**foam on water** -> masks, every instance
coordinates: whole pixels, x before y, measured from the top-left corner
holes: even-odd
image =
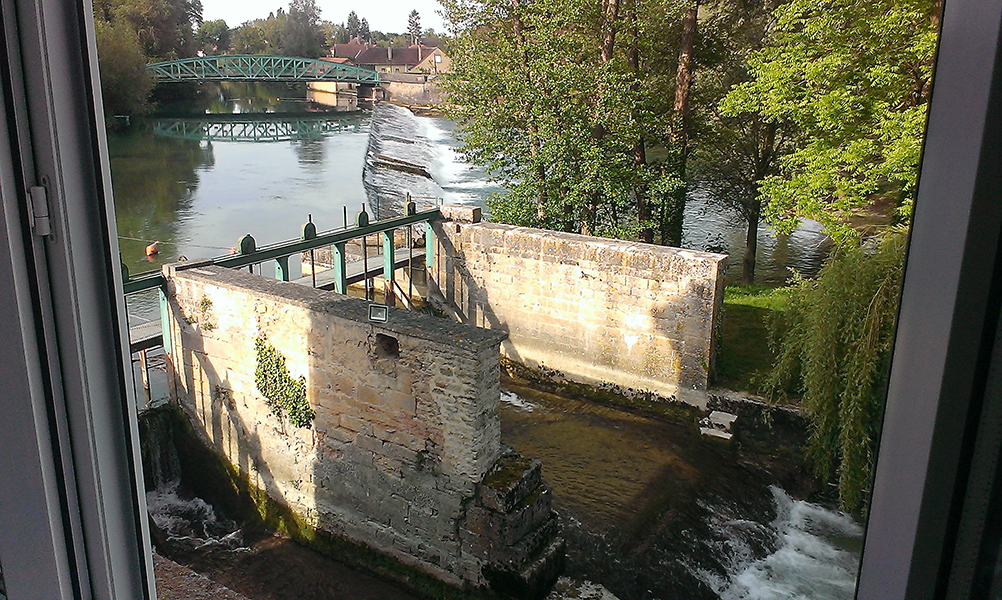
[[[853,596],[858,566],[862,529],[850,516],[813,504],[793,499],[779,488],[772,487],[777,517],[768,529],[775,549],[764,557],[756,558],[746,531],[758,529],[759,525],[740,520],[728,520],[715,515],[711,522],[713,530],[729,542],[724,553],[729,554],[727,577],[723,579],[704,572],[696,574],[725,600],[850,600]]]
[[[235,522],[217,517],[214,508],[199,497],[185,498],[179,495],[178,483],[174,482],[147,493],[146,497],[148,510],[156,525],[167,534],[169,541],[192,550],[207,548],[219,548],[229,550],[237,550],[243,547],[242,533]]]
[[[531,412],[536,408],[536,405],[522,398],[518,395],[507,390],[501,389],[501,401],[514,407],[519,410],[526,412]]]

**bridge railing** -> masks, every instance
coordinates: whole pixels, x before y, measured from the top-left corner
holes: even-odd
[[[433,264],[434,239],[431,222],[442,217],[438,208],[380,221],[369,223],[365,212],[359,214],[355,227],[321,233],[317,233],[312,223],[307,223],[300,239],[276,243],[258,248],[251,237],[244,236],[236,254],[210,259],[211,264],[229,268],[250,267],[274,260],[276,264],[276,278],[285,281],[291,281],[288,262],[291,256],[307,251],[324,247],[334,247],[334,270],[345,273],[345,258],[344,245],[353,240],[374,235],[381,235],[386,249],[386,242],[393,243],[393,231],[417,224],[425,223],[426,237],[425,259],[427,267]],[[124,289],[126,295],[163,287],[166,282],[161,272],[153,272],[125,278]],[[335,277],[335,292],[345,293],[347,285]],[[383,262],[392,264],[393,252],[383,252]]]
[[[157,83],[204,80],[326,81],[349,82],[376,85],[380,82],[378,72],[350,65],[312,58],[257,55],[218,55],[149,63],[146,68]]]
[[[394,245],[394,234],[396,230],[407,228],[408,234],[413,226],[423,224],[425,231],[425,267],[433,265],[435,241],[431,222],[442,217],[438,208],[417,213],[412,202],[407,202],[405,216],[369,223],[366,211],[359,214],[354,227],[318,233],[312,221],[304,225],[300,239],[276,243],[258,248],[249,234],[241,238],[236,254],[210,259],[208,263],[229,268],[252,268],[274,261],[276,279],[291,281],[289,260],[293,255],[326,247],[331,247],[334,292],[345,294],[349,285],[345,245],[356,239],[363,239],[363,253],[365,248],[364,238],[374,235],[382,237],[382,276],[387,285],[384,290],[387,304],[394,304],[394,289],[400,290],[404,303],[410,304],[410,294],[404,293],[393,277],[397,266]],[[160,332],[150,331],[155,321],[142,324],[130,329],[130,352],[138,358],[144,394],[148,405],[151,399],[148,350],[160,348],[170,353],[168,297],[165,278],[161,272],[143,273],[132,278],[123,264],[124,292],[126,296],[155,289],[159,292]],[[366,297],[369,298],[369,282],[372,275],[366,260],[362,276],[366,284]]]

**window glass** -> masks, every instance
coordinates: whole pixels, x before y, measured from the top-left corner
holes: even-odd
[[[424,31],[412,12],[406,33],[371,30],[360,9],[341,23],[304,0],[267,15],[243,15],[234,7],[173,1],[162,23],[137,3],[96,2],[94,15],[127,309],[153,542],[158,552],[241,593],[276,584],[297,560],[309,565],[297,595],[314,586],[349,584],[405,599],[410,571],[369,579],[274,533],[293,522],[292,538],[334,556],[349,547],[349,568],[373,569],[368,546],[421,567],[428,578],[533,594],[552,587],[554,598],[852,598],[858,574],[939,26],[940,4],[926,0],[818,5],[804,0],[748,6],[725,2],[444,2],[435,77],[374,85],[375,71],[315,59],[362,35],[404,51]],[[293,285],[407,309],[373,324],[372,310],[337,317],[372,332],[356,341],[341,329],[320,341],[330,315],[305,299],[274,305]],[[441,214],[360,237],[327,237],[433,208]],[[257,277],[213,286],[197,278],[222,278],[205,259]],[[447,418],[458,396],[481,410],[455,426]],[[169,282],[155,275],[167,264],[193,267]],[[481,366],[476,377],[456,382],[467,359]],[[470,339],[500,347],[469,356]]]

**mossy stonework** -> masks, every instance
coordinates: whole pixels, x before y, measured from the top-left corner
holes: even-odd
[[[504,334],[392,308],[388,323],[369,323],[367,301],[213,266],[180,264],[165,267],[169,289],[170,331],[173,396],[190,416],[199,436],[239,474],[259,506],[285,507],[287,527],[316,544],[347,540],[386,554],[449,585],[475,589],[505,589],[522,598],[537,595],[556,575],[564,555],[549,491],[535,469],[523,470],[514,505],[492,503],[483,481],[513,456],[500,445],[499,347]],[[216,327],[210,330],[190,325],[182,315],[197,313],[202,297],[210,300]]]

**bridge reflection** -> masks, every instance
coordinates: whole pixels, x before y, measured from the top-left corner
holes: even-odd
[[[361,123],[358,119],[300,116],[302,117],[264,118],[260,115],[249,115],[245,117],[234,116],[223,119],[215,118],[193,119],[156,119],[152,124],[154,135],[186,140],[240,142],[276,142],[318,139],[340,133],[361,131]]]

